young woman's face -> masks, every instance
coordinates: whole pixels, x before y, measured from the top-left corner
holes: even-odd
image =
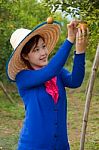
[[[36,70],[41,68],[47,65],[48,63],[48,50],[42,38],[40,38],[36,47],[34,48],[33,46],[32,48],[28,54],[26,59],[28,60],[32,68]]]

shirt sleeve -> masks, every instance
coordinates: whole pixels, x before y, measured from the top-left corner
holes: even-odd
[[[29,88],[33,87],[38,86],[49,80],[55,76],[57,76],[61,70],[65,63],[68,57],[73,44],[67,40],[66,40],[59,49],[58,51],[46,66],[38,70],[23,70],[19,72],[16,76],[16,80],[17,86],[21,89]]]
[[[85,73],[85,53],[81,54],[75,54],[74,59],[73,67],[72,72],[70,72],[64,68],[63,67],[60,73],[60,76],[64,85],[64,87],[75,88],[80,87],[83,81]]]

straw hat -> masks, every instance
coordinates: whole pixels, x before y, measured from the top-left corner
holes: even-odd
[[[22,49],[27,42],[34,36],[37,35],[37,34],[42,36],[45,40],[46,45],[49,51],[49,53],[53,50],[55,46],[58,41],[60,33],[60,25],[59,23],[55,21],[50,22],[46,21],[48,22],[43,22],[43,23],[37,26],[32,30],[24,29],[25,28],[18,29],[13,33],[10,39],[10,42],[12,46],[14,49],[14,50],[11,55],[7,64],[7,68],[6,69],[8,77],[11,81],[15,81],[15,78],[18,72],[20,72],[20,71],[25,69],[29,69],[25,63],[23,61],[20,56]]]

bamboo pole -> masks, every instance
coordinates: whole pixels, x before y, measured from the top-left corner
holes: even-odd
[[[92,93],[93,89],[96,76],[97,70],[99,66],[99,44],[98,44],[96,53],[93,65],[91,74],[89,82],[86,96],[86,100],[84,113],[83,118],[82,130],[80,142],[80,150],[84,150],[85,137],[87,125],[88,119],[89,110],[92,96]]]

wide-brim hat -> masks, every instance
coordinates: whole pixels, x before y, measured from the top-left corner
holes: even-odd
[[[60,34],[60,23],[56,21],[54,21],[50,23],[46,22],[43,22],[43,23],[39,25],[34,28],[32,29],[34,30],[23,29],[25,28],[18,29],[11,35],[10,42],[12,46],[14,49],[14,50],[11,55],[8,61],[6,69],[7,74],[8,78],[12,81],[15,81],[16,76],[20,71],[25,69],[29,69],[28,67],[21,58],[21,53],[22,49],[29,40],[36,35],[39,35],[43,37],[45,41],[47,48],[49,52],[49,53],[53,50],[55,46],[58,41]]]

